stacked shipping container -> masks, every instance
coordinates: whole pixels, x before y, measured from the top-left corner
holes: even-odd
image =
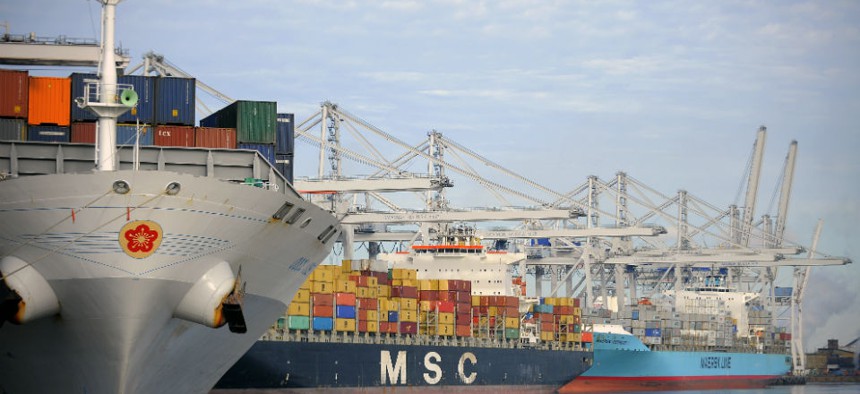
[[[563,342],[573,346],[582,341],[581,311],[578,300],[566,298],[546,298],[527,313],[521,315],[519,298],[514,296],[471,295],[471,282],[467,280],[417,280],[417,271],[408,269],[393,269],[388,272],[353,271],[348,260],[341,266],[319,266],[302,286],[288,308],[286,317],[279,320],[277,328],[295,331],[310,331],[458,337],[472,337],[501,340],[519,340],[521,320],[525,318],[532,322],[537,321],[541,327],[540,340],[548,342]]]
[[[227,106],[207,117],[200,120],[200,126],[218,128],[231,128],[236,130],[236,147],[240,149],[249,149],[256,150],[272,164],[276,162],[275,155],[277,135],[276,116],[277,103],[273,102],[255,101],[247,101],[239,100]]]

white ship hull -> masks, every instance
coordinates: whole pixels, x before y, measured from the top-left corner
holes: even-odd
[[[284,194],[207,178],[162,171],[122,171],[24,177],[0,182],[0,250],[6,283],[34,272],[48,283],[59,306],[57,312],[19,324],[5,323],[0,328],[0,393],[207,393],[227,369],[269,328],[313,268],[327,255],[336,237],[320,237],[338,226],[335,217],[292,194]],[[232,333],[227,326],[212,328],[180,313],[193,288],[204,291],[217,267],[229,267],[228,273],[239,274],[246,286],[243,307],[247,333]],[[159,243],[142,257],[120,243],[126,224],[138,222],[160,225]],[[290,223],[272,217],[287,200],[294,205],[291,212],[306,210],[296,222]],[[126,194],[117,194],[111,187],[116,180],[127,180],[131,190]],[[164,192],[166,184],[177,181],[182,188],[175,196]],[[25,268],[10,265],[10,261],[24,261]],[[26,307],[39,308],[35,301]]]

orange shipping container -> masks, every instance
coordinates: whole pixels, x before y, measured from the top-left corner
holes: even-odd
[[[59,126],[70,126],[71,97],[71,80],[68,78],[46,77],[29,77],[28,105],[28,124],[34,125],[45,124],[55,124]]]
[[[336,293],[335,297],[336,305],[347,306],[356,306],[356,299],[355,294],[351,293]]]
[[[471,331],[471,326],[467,325],[458,325],[460,324],[456,325],[456,335],[460,337],[467,337],[471,336],[472,332]]]
[[[199,127],[198,127],[195,129],[195,147],[236,149],[236,129],[232,128]]]
[[[317,305],[313,306],[313,316],[316,317],[333,317],[333,307],[331,306],[322,306]]]

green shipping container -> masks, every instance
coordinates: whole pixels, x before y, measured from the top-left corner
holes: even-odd
[[[516,328],[506,328],[505,331],[505,338],[508,339],[515,339],[520,337],[520,330]]]
[[[253,101],[237,101],[201,120],[199,125],[206,127],[235,128],[237,133],[236,142],[242,144],[275,144],[277,132],[277,104],[273,102]]]
[[[285,327],[285,319],[284,317],[280,317],[277,321],[276,326],[277,329],[284,329]]]
[[[308,330],[310,326],[310,318],[307,316],[288,316],[288,328],[292,330]]]

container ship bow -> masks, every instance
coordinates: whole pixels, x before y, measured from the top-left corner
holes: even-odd
[[[128,109],[134,97],[117,83],[112,50],[104,51],[100,81],[88,84],[88,93],[97,93],[80,101],[99,115],[98,169],[73,168],[65,159],[86,147],[92,158],[92,146],[18,142],[0,142],[0,257],[2,316],[0,328],[0,393],[72,392],[89,393],[206,393],[277,318],[314,267],[328,254],[340,230],[335,217],[302,199],[282,177],[269,169],[271,183],[281,187],[261,188],[233,182],[218,172],[236,170],[240,163],[218,168],[204,158],[201,166],[192,166],[189,150],[173,150],[155,166],[139,170],[118,170],[115,143],[116,117]],[[112,48],[116,0],[104,0],[104,47]],[[251,152],[224,152],[244,157]],[[43,152],[52,152],[47,167]]]

